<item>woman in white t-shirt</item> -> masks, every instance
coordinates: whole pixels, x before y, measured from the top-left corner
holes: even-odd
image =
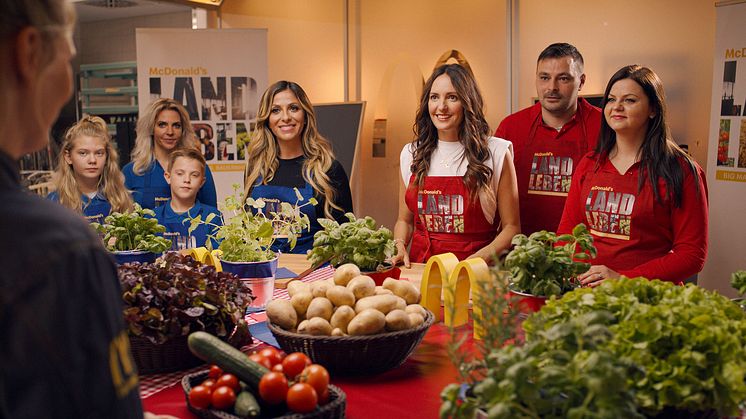
[[[415,139],[402,150],[400,158],[402,181],[399,196],[399,214],[394,231],[397,253],[392,262],[403,261],[406,267],[412,262],[425,262],[431,255],[452,252],[461,260],[479,256],[490,263],[496,254],[508,248],[513,236],[520,232],[520,222],[516,176],[512,158],[512,145],[508,141],[490,136],[490,130],[483,113],[483,100],[471,71],[456,63],[437,67],[425,85],[416,117],[415,128]],[[411,238],[411,250],[406,251]]]

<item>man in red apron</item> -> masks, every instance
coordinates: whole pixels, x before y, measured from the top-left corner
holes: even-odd
[[[582,56],[574,46],[564,43],[549,45],[539,56],[537,64],[536,85],[539,103],[504,118],[494,136],[513,142],[514,158],[518,183],[521,224],[521,232],[527,235],[540,230],[555,231],[559,223],[575,167],[584,155],[595,148],[600,127],[601,111],[577,95],[585,81]]]

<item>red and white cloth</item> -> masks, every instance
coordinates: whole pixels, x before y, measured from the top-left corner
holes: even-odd
[[[180,383],[184,375],[190,374],[205,369],[205,365],[200,365],[189,370],[158,374],[144,375],[140,375],[140,397],[144,399],[164,389]],[[307,283],[328,279],[332,277],[334,273],[334,267],[328,266],[316,270],[300,280]],[[245,319],[249,325],[266,321],[266,316],[265,312],[258,312],[246,316]],[[273,299],[290,299],[286,289],[282,289],[276,288],[273,293]],[[251,344],[240,349],[246,353],[263,345],[265,343],[255,338]]]

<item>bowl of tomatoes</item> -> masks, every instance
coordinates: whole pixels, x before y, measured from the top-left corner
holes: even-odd
[[[248,356],[250,360],[266,367],[267,371],[257,383],[244,383],[233,374],[223,370],[219,365],[211,365],[210,369],[186,375],[182,380],[182,385],[190,411],[203,418],[216,418],[227,419],[251,417],[264,418],[341,418],[345,417],[346,397],[343,391],[336,386],[329,384],[330,376],[323,366],[314,363],[303,353],[294,353],[287,355],[272,347],[267,347]]]

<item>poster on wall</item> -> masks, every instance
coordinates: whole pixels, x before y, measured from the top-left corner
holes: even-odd
[[[207,29],[199,30],[138,28],[136,32],[139,110],[141,115],[152,101],[164,97],[173,98],[184,106],[188,113],[202,152],[214,176],[219,203],[232,192],[232,184],[239,183],[243,188],[243,175],[245,164],[245,146],[255,125],[260,97],[268,85],[267,56],[267,31],[263,29]]]
[[[730,274],[739,269],[746,269],[746,262],[744,258],[742,239],[746,234],[746,175],[746,24],[746,2],[730,2],[716,3],[717,26],[715,46],[710,129],[708,149],[707,174],[710,210],[709,225],[710,235],[708,257],[701,279],[702,285],[720,290],[727,294],[734,294],[729,284]]]

